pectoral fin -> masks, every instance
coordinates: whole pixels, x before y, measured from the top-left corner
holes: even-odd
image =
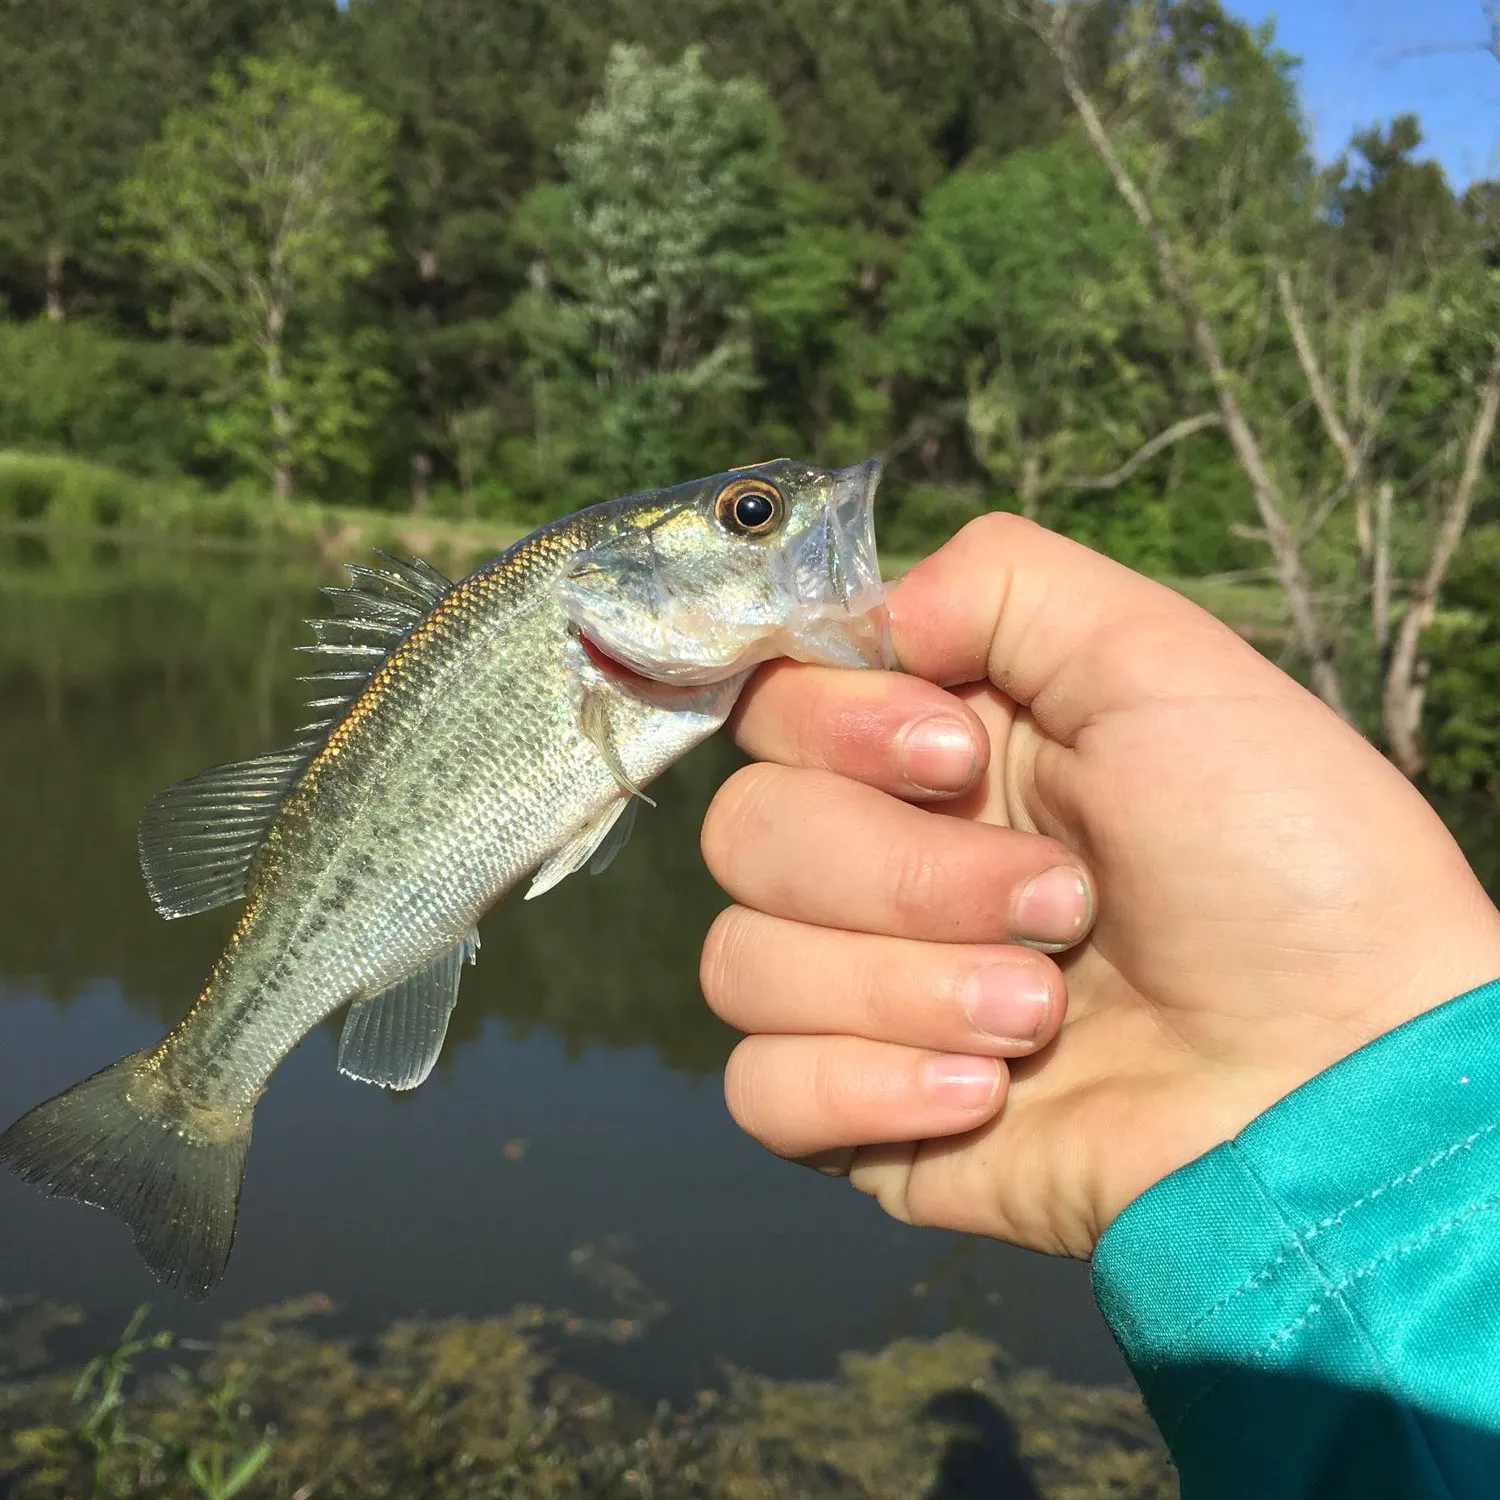
[[[609,722],[608,700],[602,692],[585,688],[580,709],[580,726],[584,734],[596,748],[616,781],[623,791],[653,807],[657,805],[627,773],[616,750]]]
[[[524,899],[529,900],[546,893],[570,875],[586,867],[598,874],[606,868],[627,840],[633,823],[635,803],[630,796],[622,796],[582,829],[538,869]]]
[[[339,1043],[338,1068],[345,1076],[395,1090],[414,1090],[428,1077],[441,1051],[458,992],[463,964],[474,963],[479,944],[477,933],[473,933],[425,967],[379,993],[352,1003]]]

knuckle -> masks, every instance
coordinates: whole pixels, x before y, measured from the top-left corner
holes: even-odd
[[[857,1190],[874,1199],[888,1216],[902,1223],[914,1223],[910,1206],[910,1188],[917,1148],[912,1144],[897,1147],[863,1151],[858,1154],[849,1174],[849,1181]]]
[[[906,976],[897,974],[889,963],[882,963],[873,957],[850,972],[848,982],[854,993],[852,1010],[863,1017],[865,1034],[876,1040],[904,1042],[913,1029],[913,1011],[921,1002],[921,991],[905,983]]]
[[[943,881],[942,861],[929,841],[898,840],[888,848],[885,881],[892,913],[901,931],[926,928],[940,900]]]
[[[1015,513],[999,511],[991,511],[973,519],[960,529],[954,540],[966,549],[973,549],[988,553],[998,548],[1008,548],[1024,544],[1026,540],[1044,529],[1035,522]]]
[[[776,1064],[783,1050],[767,1044],[768,1039],[751,1037],[744,1040],[734,1049],[725,1067],[724,1088],[726,1107],[739,1128],[772,1152],[784,1156],[796,1156],[805,1149],[786,1128],[789,1122],[805,1121],[809,1118],[805,1099],[788,1098],[787,1072]]]
[[[752,1038],[740,1043],[732,1052],[725,1066],[724,1089],[726,1107],[737,1125],[744,1131],[757,1139],[764,1139],[758,1127],[760,1081],[764,1071],[758,1065],[757,1049]]]

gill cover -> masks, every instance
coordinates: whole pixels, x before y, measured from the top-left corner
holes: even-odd
[[[571,621],[609,655],[649,679],[683,685],[717,682],[774,657],[845,667],[894,667],[873,530],[873,501],[881,466],[873,460],[836,472],[779,460],[618,502],[617,522],[609,538],[584,552],[558,585],[560,602]],[[748,488],[756,494],[753,510],[741,512],[760,523],[753,529],[736,526],[732,498]]]

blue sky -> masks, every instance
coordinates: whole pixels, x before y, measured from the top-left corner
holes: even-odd
[[[1319,156],[1325,160],[1337,155],[1355,129],[1409,110],[1418,114],[1429,142],[1426,153],[1439,159],[1459,188],[1478,178],[1500,174],[1500,61],[1482,52],[1412,55],[1412,50],[1444,44],[1475,44],[1488,34],[1480,0],[1225,0],[1226,10],[1252,22],[1274,18],[1279,45],[1303,59],[1302,94]]]

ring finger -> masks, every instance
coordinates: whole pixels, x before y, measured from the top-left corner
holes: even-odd
[[[970,1131],[997,1115],[1003,1104],[1008,1080],[1006,1064],[997,1058],[939,1053],[847,1036],[752,1036],[738,1044],[725,1071],[725,1098],[731,1114],[742,1129],[778,1155],[798,1159],[837,1148],[938,1138]]]

